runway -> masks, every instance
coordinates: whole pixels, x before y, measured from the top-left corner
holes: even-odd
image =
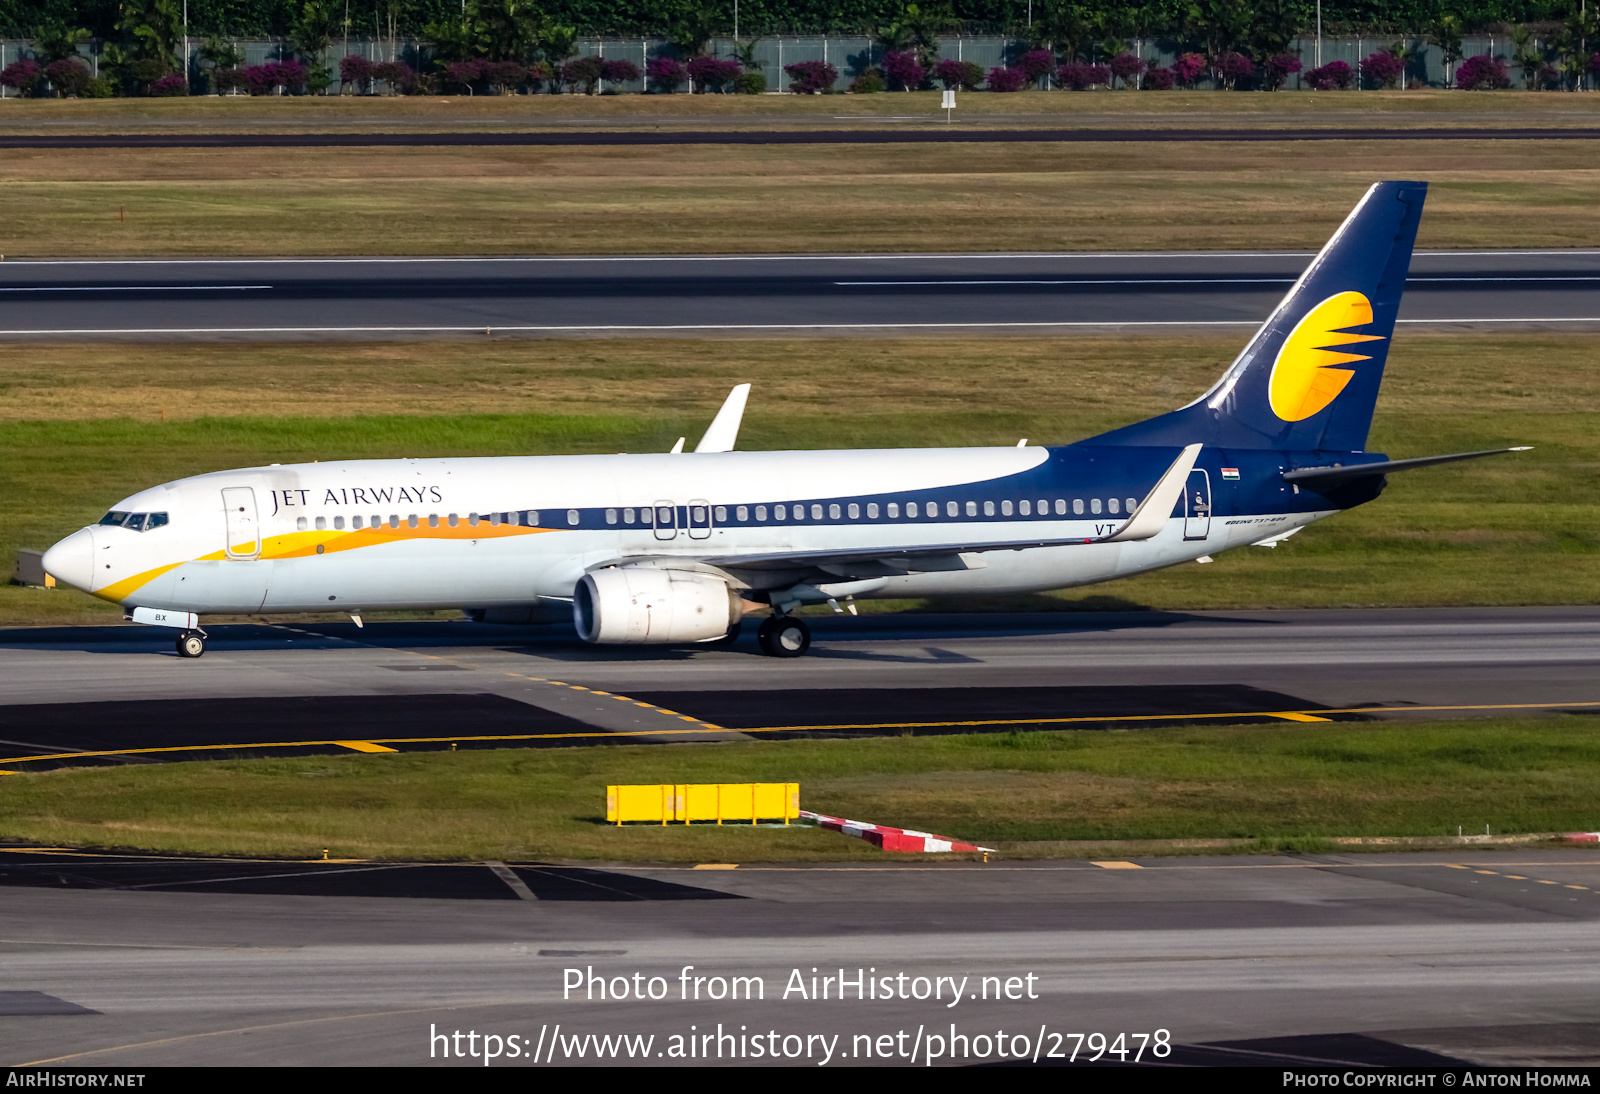
[[[1462,853],[1453,855],[1317,856],[971,865],[889,861],[880,866],[719,869],[569,868],[505,863],[441,866],[207,862],[0,852],[0,1063],[128,1068],[184,1064],[311,1064],[507,1066],[726,1064],[868,1065],[1117,1062],[1108,1045],[1145,1065],[1367,1066],[1592,1065],[1600,1061],[1594,1016],[1600,1003],[1600,855],[1564,850]],[[392,876],[387,897],[335,895],[362,869]]]
[[[738,335],[857,335],[977,332],[1040,334],[1103,330],[1137,333],[1243,332],[1258,324],[1304,269],[1309,254],[1162,254],[794,255],[611,257],[186,260],[33,260],[0,262],[0,336],[33,339],[222,339]],[[1417,253],[1399,319],[1402,330],[1594,329],[1600,322],[1600,251],[1522,251]]]
[[[1493,851],[1463,847],[1447,852],[965,864],[885,856],[880,864],[714,868],[536,862],[437,864],[210,859],[0,846],[0,1064],[137,1068],[168,1064],[485,1065],[484,1044],[497,1046],[492,1066],[714,1063],[840,1065],[1083,1063],[1124,1033],[1123,1049],[1172,1045],[1157,1065],[1361,1066],[1588,1065],[1600,1063],[1600,853],[1539,847]],[[820,618],[812,656],[790,662],[760,657],[748,640],[720,649],[593,649],[560,628],[494,628],[465,622],[220,626],[205,658],[180,662],[161,632],[134,627],[10,629],[0,635],[0,770],[265,753],[450,747],[439,726],[454,711],[460,748],[702,739],[806,722],[833,726],[789,736],[891,732],[878,719],[920,722],[919,733],[982,730],[950,724],[987,715],[996,729],[1172,723],[1220,713],[1232,721],[1333,717],[1403,719],[1599,709],[1600,608],[903,616]],[[884,998],[838,997],[857,970],[890,981]],[[594,998],[563,988],[593,976],[646,998]],[[758,999],[727,998],[732,977],[761,983]]]
[[[495,747],[558,747],[752,737],[839,737],[1182,724],[1477,717],[1600,711],[1600,608],[1566,608],[824,617],[815,620],[813,651],[794,662],[762,657],[748,634],[730,648],[599,648],[583,645],[566,626],[503,628],[468,623],[235,625],[214,627],[210,652],[197,662],[177,659],[166,631],[136,627],[0,630],[0,770],[99,763],[156,762],[228,755]]]

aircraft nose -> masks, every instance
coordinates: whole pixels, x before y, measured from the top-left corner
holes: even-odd
[[[47,550],[42,559],[45,571],[59,582],[65,583],[86,591],[91,591],[94,574],[94,548],[92,531],[86,528],[73,533]]]

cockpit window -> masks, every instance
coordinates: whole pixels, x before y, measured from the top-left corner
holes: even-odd
[[[98,523],[103,526],[120,526],[130,530],[140,532],[166,525],[168,521],[168,514],[164,512],[154,513],[133,513],[118,511],[109,511]]]

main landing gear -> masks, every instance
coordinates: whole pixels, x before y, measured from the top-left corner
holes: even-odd
[[[206,651],[206,637],[202,631],[190,630],[180,634],[175,643],[175,648],[178,655],[183,658],[200,658]]]
[[[758,644],[763,652],[771,656],[789,658],[801,656],[808,651],[811,640],[809,629],[803,621],[791,615],[774,615],[765,620],[757,632]]]

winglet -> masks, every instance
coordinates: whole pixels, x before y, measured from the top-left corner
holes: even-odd
[[[1172,513],[1202,447],[1200,443],[1187,445],[1121,529],[1101,542],[1130,542],[1150,539],[1163,530]]]
[[[744,383],[733,388],[694,451],[698,453],[728,452],[733,450],[752,384]]]

